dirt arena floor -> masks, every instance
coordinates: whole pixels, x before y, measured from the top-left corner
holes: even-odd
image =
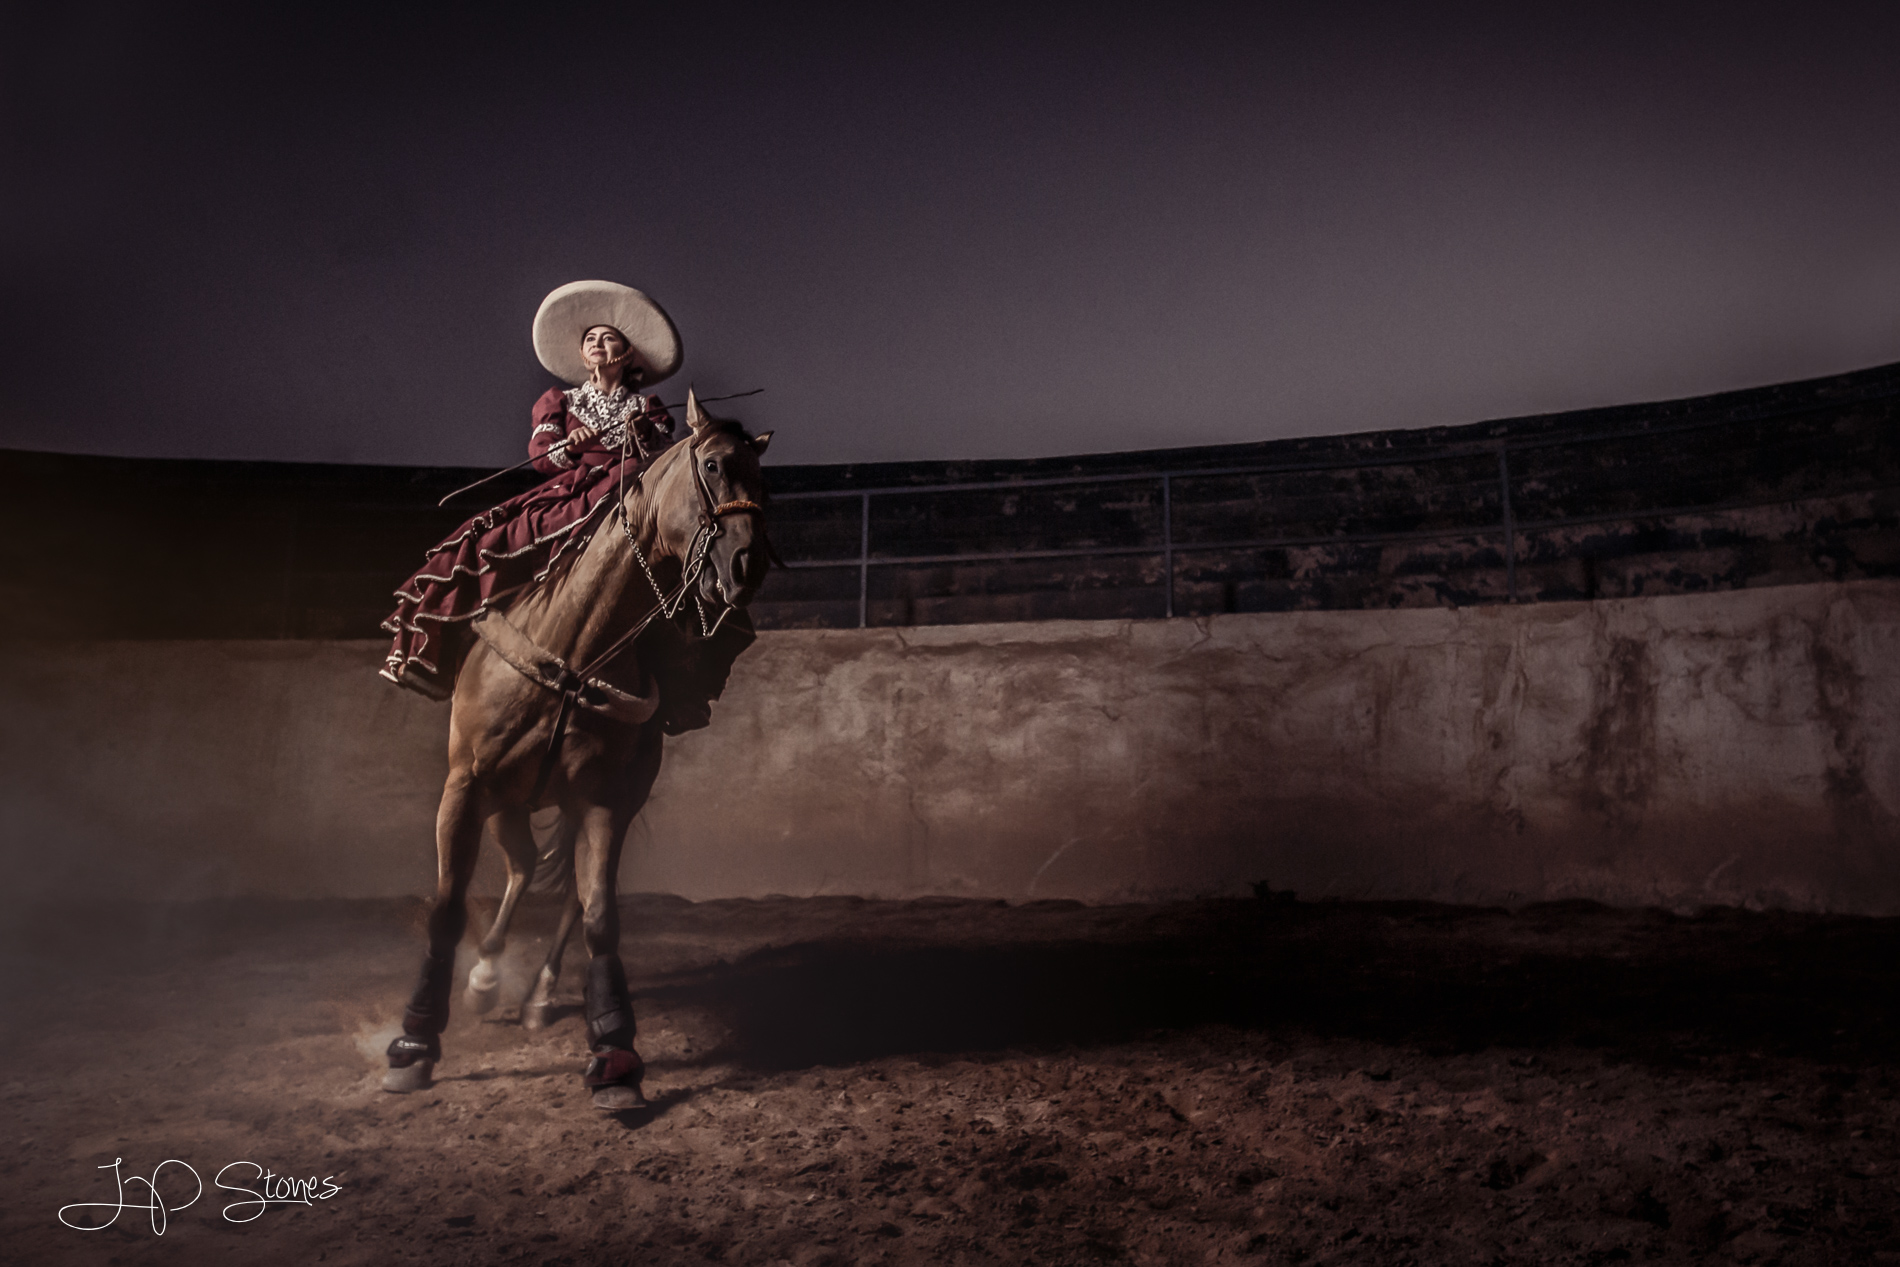
[[[583,1045],[577,1007],[539,1034],[512,1023],[539,937],[517,936],[502,1014],[456,1018],[433,1091],[402,1098],[379,1090],[380,1057],[420,956],[420,904],[367,902],[136,908],[9,919],[0,1081],[0,1261],[27,1264],[1617,1263],[1900,1263],[1899,1075],[1900,923],[1717,910],[1691,918],[1570,904],[1504,911],[1407,904],[1296,903],[1271,894],[1258,900],[1119,907],[950,901],[628,899],[624,950],[639,998],[653,1109],[623,1118],[595,1111],[578,1083]],[[147,1209],[114,1210],[113,1174],[147,1177],[170,1157],[156,1187],[176,1207],[161,1238]],[[287,1176],[314,1180],[321,1200],[255,1206]],[[564,982],[577,1004],[578,960]]]

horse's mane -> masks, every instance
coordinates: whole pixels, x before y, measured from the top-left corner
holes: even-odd
[[[655,454],[646,469],[651,469],[675,449],[689,447],[697,440],[713,434],[724,435],[750,443],[754,438],[741,422],[735,419],[720,418],[704,413],[705,425],[697,429],[686,426],[682,434],[670,440],[662,451]]]
[[[653,492],[645,476],[659,473],[663,463],[667,462],[678,451],[690,449],[694,442],[712,435],[722,435],[750,444],[754,438],[741,422],[735,419],[721,418],[707,414],[705,425],[697,429],[690,428],[647,462],[627,489],[626,498],[630,503],[637,496],[651,501]]]
[[[706,426],[700,429],[698,434],[717,433],[724,434],[748,441],[754,438],[740,422],[734,419],[717,418],[710,415],[704,415],[707,420]]]

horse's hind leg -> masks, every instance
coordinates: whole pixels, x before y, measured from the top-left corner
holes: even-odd
[[[446,785],[437,818],[438,881],[427,922],[429,944],[415,992],[403,1015],[403,1032],[388,1048],[389,1069],[383,1083],[385,1090],[403,1092],[424,1089],[431,1085],[433,1068],[441,1053],[439,1036],[448,1023],[455,951],[466,927],[466,895],[479,848],[483,823],[480,792],[466,770],[452,770]]]
[[[507,859],[507,881],[504,895],[494,920],[480,945],[480,958],[470,972],[465,992],[465,1002],[477,1013],[484,1014],[493,1009],[499,992],[500,976],[497,961],[505,948],[507,933],[518,901],[533,879],[538,857],[525,809],[509,809],[497,813],[493,820],[496,837]]]
[[[522,1007],[521,1022],[524,1028],[537,1030],[545,1027],[548,1021],[566,947],[582,914],[580,900],[569,882],[562,916],[545,961],[530,995]]]

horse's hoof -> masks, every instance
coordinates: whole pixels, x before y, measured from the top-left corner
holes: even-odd
[[[422,1059],[402,1068],[392,1068],[386,1071],[382,1085],[385,1091],[395,1093],[407,1093],[429,1089],[433,1084],[432,1074],[434,1061]]]
[[[645,1108],[647,1103],[639,1088],[646,1068],[636,1051],[604,1045],[595,1049],[583,1076],[584,1084],[593,1091],[593,1102],[596,1107],[610,1111],[621,1111]]]
[[[551,1005],[525,1004],[522,1009],[520,1023],[525,1030],[542,1030],[548,1025]]]
[[[485,1014],[493,1009],[499,996],[500,980],[499,973],[488,960],[482,959],[470,970],[464,994],[466,1005],[478,1014]]]
[[[648,1103],[637,1085],[617,1084],[598,1088],[593,1092],[592,1101],[595,1107],[605,1111],[626,1111],[647,1108]]]

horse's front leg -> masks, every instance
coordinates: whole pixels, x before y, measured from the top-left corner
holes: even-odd
[[[465,1003],[478,1013],[486,1013],[494,1007],[499,992],[500,978],[498,961],[505,949],[507,933],[519,899],[534,878],[538,857],[526,809],[514,808],[501,811],[493,819],[496,837],[507,859],[507,880],[504,894],[495,918],[480,945],[480,958],[470,972],[465,992]]]
[[[584,941],[590,957],[584,995],[584,1011],[591,1056],[583,1079],[597,1107],[610,1110],[636,1109],[647,1104],[640,1090],[645,1066],[633,1046],[636,1024],[619,949],[617,878],[622,843],[634,814],[644,802],[658,771],[663,737],[658,725],[643,726],[638,748],[628,768],[615,781],[621,790],[613,805],[590,803],[581,811],[576,866]]]
[[[441,1054],[440,1035],[448,1024],[455,952],[466,926],[466,896],[480,844],[483,821],[481,789],[466,767],[451,769],[440,805],[437,822],[438,880],[427,922],[428,948],[414,994],[402,1017],[403,1032],[387,1049],[389,1065],[383,1084],[386,1090],[406,1093],[431,1086],[433,1069]]]
[[[612,1110],[635,1109],[646,1104],[639,1088],[645,1067],[633,1046],[636,1026],[619,947],[619,926],[616,881],[621,841],[626,825],[608,806],[592,805],[583,814],[577,861],[582,932],[589,959],[584,990],[584,1014],[591,1057],[583,1079],[597,1107]]]

